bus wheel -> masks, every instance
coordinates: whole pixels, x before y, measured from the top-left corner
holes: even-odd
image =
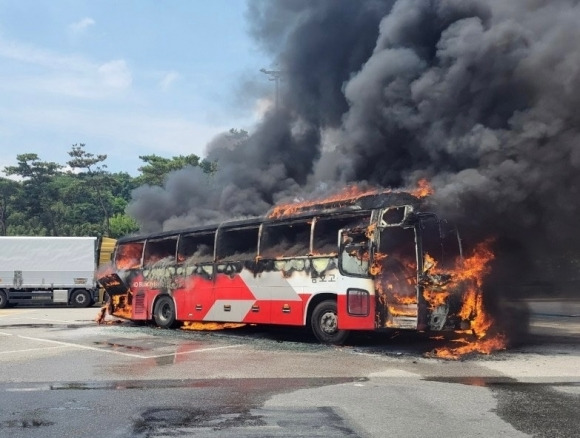
[[[156,303],[154,309],[153,315],[156,323],[159,327],[164,328],[173,328],[177,326],[176,316],[175,311],[175,306],[173,300],[170,296],[166,295],[159,298]]]
[[[87,307],[91,305],[91,298],[88,292],[84,290],[77,290],[72,293],[71,300],[71,304],[75,307],[79,308],[83,307]]]
[[[318,304],[314,309],[311,319],[311,327],[314,335],[321,343],[339,345],[345,342],[349,334],[348,330],[338,330],[338,319],[336,302],[333,300],[326,300]]]
[[[8,300],[6,292],[2,290],[0,290],[0,308],[4,308],[7,307],[8,303]]]

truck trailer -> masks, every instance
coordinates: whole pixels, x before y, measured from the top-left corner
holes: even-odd
[[[107,252],[110,261],[111,242],[115,239],[102,238],[99,245],[97,237],[48,237],[9,236],[0,238],[0,308],[18,304],[60,304],[78,307],[89,307],[99,300],[99,288],[96,278],[96,270],[100,261],[107,260]]]

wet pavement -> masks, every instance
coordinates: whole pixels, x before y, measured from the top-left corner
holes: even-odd
[[[408,332],[391,332],[378,335],[359,334],[345,347],[327,347],[314,342],[303,330],[253,327],[204,332],[161,330],[154,327],[110,320],[108,325],[97,326],[92,320],[99,309],[24,308],[0,309],[0,437],[166,437],[170,436],[257,437],[380,437],[387,434],[405,437],[428,436],[447,436],[573,437],[580,428],[580,317],[562,314],[562,309],[574,310],[576,306],[540,302],[532,316],[532,331],[517,347],[489,355],[472,354],[458,361],[427,358],[427,354],[449,341]]]

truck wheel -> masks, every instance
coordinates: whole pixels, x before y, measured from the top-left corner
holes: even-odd
[[[338,318],[336,302],[333,300],[327,300],[321,302],[315,307],[310,321],[312,331],[315,336],[321,343],[339,345],[345,342],[349,334],[348,330],[338,330]]]
[[[8,300],[6,292],[2,290],[0,290],[0,308],[4,308],[8,306]]]
[[[175,307],[173,300],[170,296],[164,295],[158,299],[155,305],[153,314],[156,324],[161,328],[167,329],[170,328],[175,328],[177,325]]]
[[[84,290],[77,290],[72,293],[71,298],[71,304],[75,307],[81,308],[82,307],[89,307],[91,304],[91,298],[88,292]]]

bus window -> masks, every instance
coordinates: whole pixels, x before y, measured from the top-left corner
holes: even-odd
[[[420,228],[422,243],[423,256],[429,255],[436,261],[438,269],[453,269],[457,261],[461,256],[461,249],[459,236],[456,228],[449,224],[448,222],[440,221],[435,217],[429,217],[421,220]],[[429,265],[424,267],[428,269]]]
[[[181,235],[178,250],[178,262],[190,261],[193,263],[207,263],[213,261],[214,253],[215,232],[210,233],[198,234]]]
[[[236,261],[255,260],[257,252],[258,237],[259,227],[222,229],[218,231],[217,260],[224,261]]]
[[[313,254],[338,254],[339,230],[346,229],[360,228],[368,226],[370,222],[370,216],[367,214],[338,218],[334,217],[317,219],[314,229],[313,248]]]
[[[348,275],[359,276],[369,276],[369,241],[364,233],[356,232],[350,232],[346,230],[343,231],[341,236],[340,267],[343,272]]]
[[[310,240],[311,222],[303,221],[305,222],[298,222],[265,226],[263,230],[260,246],[260,255],[265,258],[297,257],[302,256],[307,256],[310,251]]]
[[[177,237],[175,236],[157,240],[149,240],[146,242],[143,261],[144,266],[149,266],[160,261],[175,262],[176,249],[177,245]]]
[[[144,245],[144,242],[131,242],[119,244],[115,252],[115,265],[117,269],[135,269],[140,267],[141,263],[142,254]]]

